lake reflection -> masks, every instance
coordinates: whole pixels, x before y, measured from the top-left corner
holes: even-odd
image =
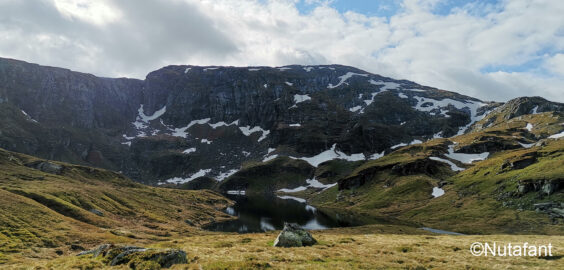
[[[245,233],[260,232],[283,229],[284,222],[295,223],[308,230],[317,230],[338,227],[351,226],[345,222],[339,221],[323,213],[312,206],[306,204],[305,200],[300,198],[289,196],[252,196],[226,195],[237,203],[233,206],[225,209],[225,213],[238,217],[238,219],[212,224],[204,228],[207,230]]]

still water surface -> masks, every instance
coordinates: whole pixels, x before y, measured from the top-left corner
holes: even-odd
[[[238,217],[238,219],[212,224],[204,228],[213,231],[218,231],[248,233],[269,231],[282,229],[285,222],[295,223],[308,230],[317,230],[330,228],[351,226],[350,222],[344,221],[328,215],[307,204],[304,199],[288,196],[255,196],[233,195],[225,195],[236,202],[234,206],[224,209],[226,213]]]

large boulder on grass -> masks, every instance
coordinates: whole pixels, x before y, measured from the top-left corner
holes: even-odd
[[[318,242],[312,237],[312,236],[309,232],[301,228],[296,224],[285,223],[282,231],[275,240],[274,245],[276,247],[294,247],[311,246]]]

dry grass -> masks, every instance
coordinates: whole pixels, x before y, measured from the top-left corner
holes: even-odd
[[[360,229],[355,234],[355,229],[335,230],[313,232],[319,243],[311,247],[295,248],[277,248],[271,246],[276,236],[276,232],[255,234],[231,234],[217,233],[187,237],[171,241],[154,244],[153,247],[164,248],[181,248],[187,252],[190,265],[176,265],[171,269],[262,269],[266,268],[279,269],[447,269],[564,269],[564,236],[547,236],[527,235],[519,236],[507,235],[467,236],[427,235],[370,234]],[[524,243],[543,245],[550,243],[554,246],[552,258],[528,257],[474,257],[469,250],[470,244],[476,241],[519,244]],[[24,264],[11,266],[11,268],[43,266],[38,269],[87,269],[87,265],[97,265],[99,261],[86,258],[82,259],[70,256],[56,259],[51,261],[39,260],[29,261]]]

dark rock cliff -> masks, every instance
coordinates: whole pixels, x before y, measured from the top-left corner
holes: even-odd
[[[332,147],[347,154],[362,153],[366,159],[372,154],[389,151],[392,146],[417,140],[423,141],[438,136],[448,137],[465,131],[468,126],[484,115],[486,107],[494,105],[469,97],[403,80],[395,80],[366,72],[352,67],[336,65],[318,66],[252,67],[224,67],[168,66],[148,74],[145,80],[101,78],[60,68],[46,67],[9,59],[0,59],[0,109],[4,113],[0,123],[0,147],[56,160],[92,165],[121,171],[139,181],[152,184],[175,177],[183,178],[201,176],[217,177],[239,168],[243,162],[261,161],[270,153],[304,158],[314,156]]]

